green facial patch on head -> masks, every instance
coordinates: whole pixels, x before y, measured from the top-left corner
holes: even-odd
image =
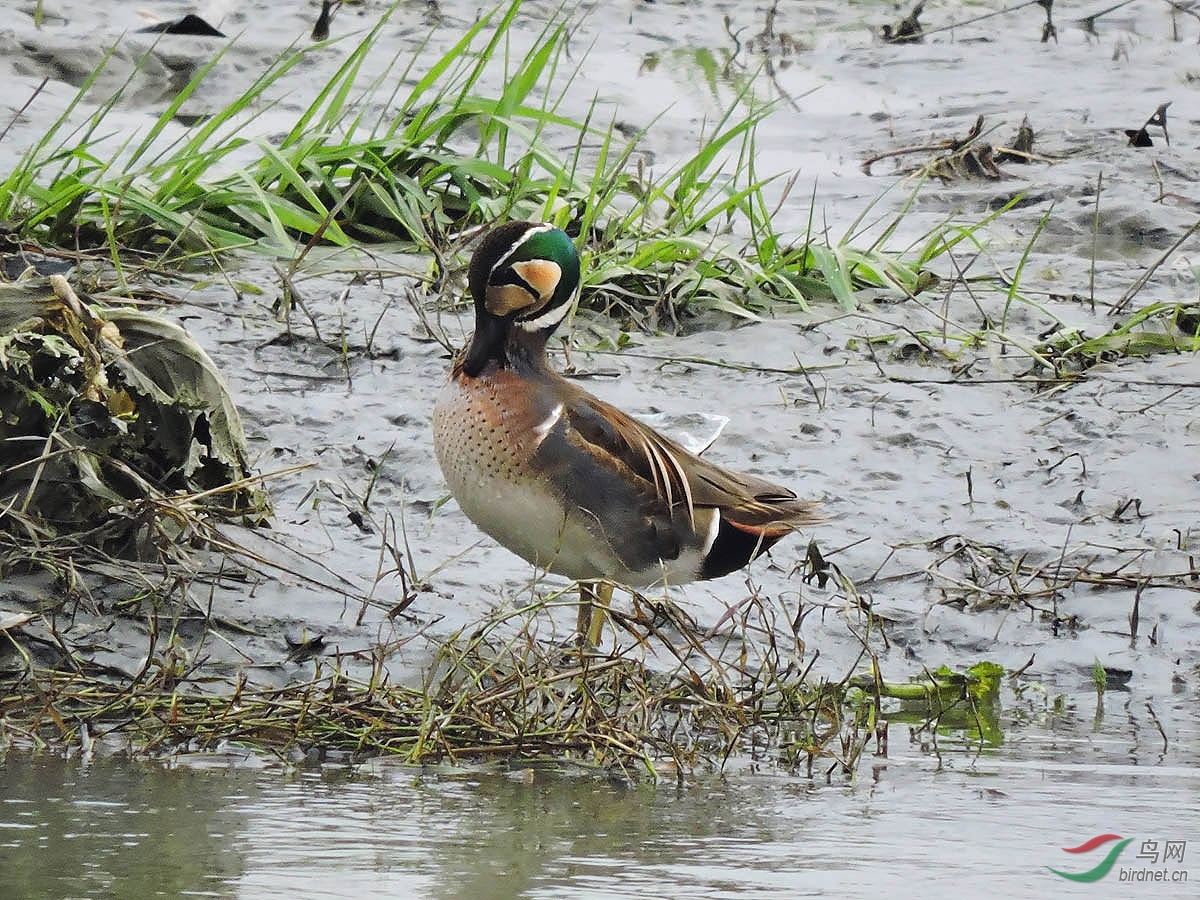
[[[469,278],[471,291],[478,305],[488,313],[498,316],[517,315],[568,302],[578,288],[580,275],[579,259],[571,240],[561,229],[545,224],[526,222],[509,222],[492,229],[485,237],[473,256]]]
[[[504,267],[512,270],[535,291],[538,301],[533,304],[540,308],[569,302],[580,284],[580,261],[574,245],[568,235],[559,228],[541,226],[527,235],[503,263]]]

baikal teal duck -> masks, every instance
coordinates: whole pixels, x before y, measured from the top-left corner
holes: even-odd
[[[569,382],[547,364],[546,341],[569,313],[580,285],[580,260],[569,235],[549,224],[510,222],[490,229],[475,251],[469,268],[469,288],[475,305],[475,330],[469,345],[453,361],[449,378],[436,403],[433,419],[435,449],[441,469],[459,506],[482,531],[538,568],[579,581],[586,603],[580,604],[580,638],[595,645],[604,619],[593,608],[610,602],[613,583],[641,587],[716,578],[738,570],[790,532],[822,521],[815,503],[764,479],[723,469]]]

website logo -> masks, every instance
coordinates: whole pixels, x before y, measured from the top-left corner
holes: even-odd
[[[1146,861],[1151,865],[1118,867],[1118,879],[1123,882],[1133,882],[1138,881],[1184,883],[1188,880],[1188,870],[1178,866],[1172,867],[1170,863],[1183,863],[1186,850],[1186,840],[1143,840],[1135,859]],[[1102,860],[1091,869],[1081,872],[1068,872],[1046,866],[1052,873],[1072,881],[1086,883],[1098,881],[1108,875],[1125,849],[1135,839],[1122,837],[1116,834],[1102,834],[1094,837],[1077,846],[1062,848],[1065,853],[1084,854],[1115,841]]]

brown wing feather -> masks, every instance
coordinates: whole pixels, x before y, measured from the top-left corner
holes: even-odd
[[[691,453],[677,443],[618,409],[567,383],[566,392],[570,399],[564,411],[575,431],[597,451],[620,460],[621,464],[645,480],[673,513],[680,504],[694,528],[696,508],[719,508],[731,525],[772,535],[823,521],[814,502],[801,500],[789,489],[755,476],[729,471]]]

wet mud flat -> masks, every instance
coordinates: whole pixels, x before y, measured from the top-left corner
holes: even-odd
[[[1021,677],[1003,680],[995,727],[940,725],[937,716],[895,713],[891,743],[1025,757],[1096,753],[1103,759],[1194,765],[1199,629],[1195,546],[1200,510],[1199,362],[1146,336],[1178,334],[1171,310],[1196,304],[1194,244],[1177,245],[1200,215],[1195,21],[1173,18],[1161,3],[1139,2],[1100,20],[1089,35],[1057,6],[1058,42],[1041,43],[1042,12],[931,34],[921,44],[889,45],[870,28],[896,17],[890,4],[815,5],[780,11],[766,35],[761,11],[749,4],[668,3],[586,11],[572,28],[571,47],[582,55],[579,91],[564,98],[564,112],[579,116],[596,95],[603,108],[637,128],[648,126],[641,164],[666,168],[741,89],[779,104],[756,129],[758,173],[799,172],[775,216],[795,232],[865,245],[895,221],[888,243],[899,252],[947,219],[967,229],[1011,202],[1011,207],[927,266],[942,283],[909,298],[892,291],[860,292],[856,310],[816,296],[806,309],[777,306],[748,324],[714,310],[690,310],[679,333],[646,334],[584,307],[559,357],[592,392],[637,415],[662,415],[668,431],[699,410],[730,419],[711,454],[820,499],[830,521],[782,545],[742,576],[672,591],[646,602],[618,599],[625,620],[601,652],[637,670],[743,688],[765,670],[839,681],[874,664],[888,682],[988,660]],[[525,652],[548,661],[569,638],[575,607],[556,579],[546,579],[478,533],[447,499],[433,458],[428,421],[447,351],[430,332],[460,345],[471,327],[467,308],[438,308],[420,280],[430,261],[396,246],[313,250],[292,278],[302,302],[282,317],[281,279],[272,265],[251,253],[226,262],[227,278],[211,273],[154,273],[179,318],[224,371],[276,512],[270,530],[219,526],[235,553],[196,549],[187,579],[159,566],[119,561],[90,565],[67,608],[63,581],[39,573],[6,575],[0,615],[37,616],[7,631],[36,664],[58,668],[66,657],[119,683],[230,697],[333,681],[396,684],[420,694],[464,659]],[[8,36],[10,82],[31,90],[50,79],[0,144],[6,162],[35,140],[94,65],[95,32],[105,47],[139,23],[129,9],[102,21],[72,2],[40,28],[20,19]],[[918,186],[897,174],[921,155],[883,159],[864,172],[864,159],[967,135],[980,114],[1005,142],[1027,115],[1044,159],[1001,165],[1004,178],[931,178]],[[196,96],[195,112],[222,105],[238,83],[306,32],[315,8],[242,7],[221,22],[226,34],[246,29]],[[150,56],[161,68],[132,73],[142,50],[130,38],[117,51],[132,79],[112,121],[142,128],[170,95],[171,73],[193,71],[216,52],[216,38],[163,37]],[[432,21],[424,4],[403,5],[388,38],[436,55],[474,19],[474,7],[446,2]],[[255,127],[282,131],[345,56],[338,44],[309,60]],[[170,707],[155,712],[157,753],[240,738],[239,731],[186,737],[169,727]],[[1165,101],[1171,142],[1149,127],[1152,147],[1131,147],[1125,129],[1136,130]],[[713,765],[712,746],[731,746],[735,769],[755,757],[753,733],[707,746],[693,761]],[[550,6],[526,4],[512,34],[533,36]],[[378,6],[346,7],[333,30],[368,24]],[[958,4],[927,5],[925,26],[964,15]],[[1100,340],[1155,303],[1127,341]],[[156,608],[126,602],[137,590],[172,598]],[[6,650],[5,668],[19,684],[27,659]],[[804,542],[812,536],[824,561],[814,573]],[[774,748],[766,758],[806,769]],[[290,741],[299,759],[316,743]]]

